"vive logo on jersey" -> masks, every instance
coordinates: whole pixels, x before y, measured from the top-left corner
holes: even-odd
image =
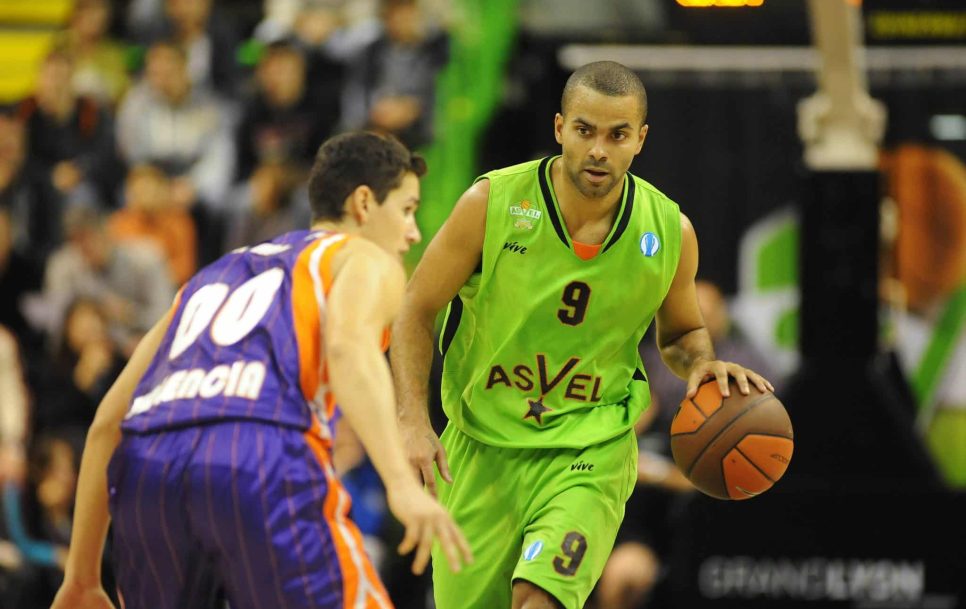
[[[572,464],[570,469],[573,471],[594,471],[594,464],[589,463],[581,461]]]
[[[528,230],[532,230],[533,226],[533,222],[540,219],[542,215],[541,210],[533,209],[530,200],[524,199],[517,204],[509,206],[509,214],[517,218],[514,224],[514,228]]]
[[[544,546],[543,542],[539,540],[535,541],[525,548],[523,555],[524,560],[528,561],[532,561],[541,553]]]
[[[522,245],[516,241],[506,241],[503,246],[503,250],[508,250],[511,252],[518,253],[522,255],[526,253],[528,248]]]
[[[660,249],[660,242],[657,236],[651,232],[645,232],[640,239],[640,247],[641,251],[645,256],[650,257],[654,256]]]

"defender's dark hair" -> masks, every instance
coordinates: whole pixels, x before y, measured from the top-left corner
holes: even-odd
[[[424,159],[409,150],[396,138],[371,132],[361,131],[346,133],[330,138],[319,148],[309,177],[308,190],[313,222],[321,220],[336,220],[342,218],[344,201],[359,186],[368,186],[373,192],[378,203],[382,203],[390,191],[398,188],[407,172],[420,177],[426,173],[427,167]]]
[[[577,87],[583,86],[608,96],[637,96],[641,109],[641,126],[646,122],[647,112],[647,97],[645,88],[638,75],[622,64],[611,61],[598,61],[581,66],[569,77],[563,91],[561,101],[561,113],[566,114],[567,106]]]

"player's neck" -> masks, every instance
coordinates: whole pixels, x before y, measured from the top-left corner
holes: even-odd
[[[350,220],[335,221],[331,220],[321,220],[311,224],[310,230],[322,230],[351,235],[358,235],[362,226]]]
[[[587,243],[597,243],[592,234],[602,231],[606,234],[610,228],[620,205],[623,181],[618,181],[610,191],[601,197],[589,197],[580,192],[565,174],[562,162],[555,162],[551,167],[551,180],[557,202],[571,238],[578,239],[578,235],[591,234]]]

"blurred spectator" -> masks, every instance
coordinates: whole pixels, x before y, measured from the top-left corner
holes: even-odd
[[[31,514],[28,520],[33,520],[32,527],[41,538],[57,546],[56,559],[58,567],[62,569],[66,550],[70,539],[73,504],[77,478],[77,453],[68,440],[58,436],[38,436],[31,451],[30,466],[30,479],[38,509]]]
[[[110,0],[76,0],[64,39],[65,47],[74,58],[76,65],[73,76],[73,86],[78,93],[95,99],[106,107],[114,108],[125,92],[129,84],[128,66],[125,46],[118,41],[108,38],[107,34],[111,23],[112,9]]]
[[[25,298],[40,290],[42,273],[38,266],[14,249],[12,220],[8,210],[0,206],[0,293],[3,297],[0,301],[0,326],[6,327],[30,353],[41,343],[41,336],[28,322],[23,311]]]
[[[652,403],[637,426],[639,449],[638,486],[630,498],[614,549],[595,590],[594,599],[598,609],[632,609],[644,606],[666,606],[668,600],[658,595],[665,590],[657,587],[666,581],[666,560],[671,551],[674,532],[682,506],[693,487],[673,462],[669,441],[670,425],[686,390],[686,382],[677,377],[664,365],[651,329],[642,343],[641,352],[651,391]],[[719,359],[737,362],[763,375],[776,387],[776,393],[781,391],[782,379],[777,378],[767,361],[754,350],[731,320],[726,299],[716,285],[706,280],[697,280],[696,287],[698,303]]]
[[[283,165],[270,163],[259,166],[248,179],[237,187],[230,197],[234,206],[229,215],[225,248],[230,249],[255,244],[270,239],[279,234],[307,226],[310,222],[310,212],[306,186],[301,172]]]
[[[58,344],[67,310],[74,300],[84,297],[97,301],[107,316],[110,335],[125,356],[130,355],[136,342],[168,309],[175,294],[175,287],[168,279],[167,267],[160,251],[151,242],[117,242],[106,229],[104,216],[95,211],[80,207],[69,210],[65,223],[69,242],[52,255],[45,274],[43,294],[47,311],[50,334]]]
[[[382,0],[381,7],[382,34],[362,51],[353,62],[349,75],[343,107],[345,127],[349,129],[368,128],[397,135],[410,148],[419,148],[432,142],[436,76],[449,59],[449,37],[444,31],[428,27],[415,0]]]
[[[380,0],[265,0],[262,20],[256,26],[253,34],[256,39],[268,43],[284,39],[294,40],[299,46],[311,51],[321,51],[339,61],[344,61],[377,38],[381,30],[376,15],[375,6]]]
[[[221,253],[222,231],[221,204],[234,177],[235,153],[232,121],[224,104],[207,90],[193,86],[187,73],[186,56],[181,48],[171,43],[157,43],[150,48],[147,55],[145,78],[123,99],[118,116],[118,145],[126,161],[131,165],[145,163],[156,165],[174,178],[171,190],[173,203],[183,209],[190,209],[199,232],[206,237],[197,244],[202,263],[210,262]]]
[[[70,533],[73,502],[77,475],[75,451],[64,438],[43,436],[35,441],[31,451],[28,483],[24,488],[9,483],[3,486],[3,523],[9,537],[16,546],[22,561],[18,575],[19,601],[18,608],[48,607],[62,579]]]
[[[25,482],[27,463],[25,448],[28,439],[29,415],[29,398],[23,375],[17,342],[12,334],[0,325],[0,395],[3,401],[0,405],[0,489],[10,488],[19,502],[20,490]],[[7,503],[6,492],[0,496],[0,507],[5,508],[0,515],[0,607],[26,607],[30,599],[29,571],[22,553],[15,542],[5,515]]]
[[[238,95],[242,81],[242,71],[234,56],[242,38],[230,13],[218,9],[213,0],[135,0],[128,7],[129,34],[133,39],[144,44],[153,44],[161,40],[170,40],[185,50],[189,77],[195,87],[210,87],[228,99]]]
[[[109,220],[110,234],[119,241],[136,240],[150,240],[164,253],[169,269],[169,277],[175,285],[182,285],[195,272],[197,264],[195,246],[197,238],[194,222],[188,212],[172,204],[169,178],[156,167],[147,164],[134,166],[128,173],[124,191],[124,207],[112,214]]]
[[[332,132],[339,118],[340,88],[335,86],[317,96],[310,95],[307,87],[306,60],[302,51],[291,43],[277,42],[268,46],[256,69],[255,76],[255,91],[244,107],[237,140],[238,162],[238,176],[246,178],[260,162],[289,163],[306,168],[310,167],[319,146]]]
[[[12,238],[16,247],[24,251],[32,250],[36,260],[43,259],[37,250],[47,240],[45,227],[53,221],[42,218],[42,210],[37,202],[37,189],[26,165],[27,148],[25,125],[12,114],[0,112],[0,207],[8,213],[9,219],[19,229],[13,233]]]
[[[219,100],[206,90],[194,87],[188,77],[185,52],[173,43],[157,43],[148,50],[144,78],[124,99],[119,109],[118,122],[118,146],[128,164],[153,163],[175,177],[175,201],[186,209],[197,200],[207,205],[214,205],[221,201],[233,176],[235,154],[231,136],[231,126],[222,115],[225,109]]]
[[[112,205],[118,167],[114,141],[114,127],[111,115],[92,98],[78,95],[73,86],[74,60],[69,51],[58,47],[49,53],[41,63],[35,94],[20,103],[17,110],[19,117],[26,125],[29,170],[39,181],[35,211],[31,210],[33,217],[40,216],[50,223],[44,230],[29,230],[33,241],[31,246],[47,249],[61,241],[59,219],[65,206],[78,203]]]
[[[25,448],[27,441],[30,416],[30,401],[21,364],[21,358],[16,339],[6,328],[0,325],[0,395],[3,401],[0,410],[0,483],[10,482],[17,484],[23,483],[26,461]]]
[[[125,361],[108,335],[105,315],[95,300],[80,298],[71,303],[65,315],[63,332],[51,364],[47,368],[36,394],[34,428],[36,433],[56,433],[70,440],[78,452],[83,451],[83,441],[101,400],[122,369]]]

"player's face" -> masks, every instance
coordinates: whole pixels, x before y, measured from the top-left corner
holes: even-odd
[[[557,114],[555,118],[555,134],[557,142],[562,145],[562,157],[565,173],[577,190],[586,198],[598,198],[606,196],[620,183],[635,157],[641,151],[648,127],[641,124],[641,108],[635,96],[609,96],[586,87],[578,87],[569,100],[568,108],[563,108],[567,115]]]
[[[419,180],[414,173],[406,173],[399,187],[389,192],[382,204],[374,204],[369,207],[367,221],[362,230],[363,234],[392,255],[401,257],[410,250],[411,245],[420,241],[421,235],[416,222],[415,213],[418,207],[420,194]]]

